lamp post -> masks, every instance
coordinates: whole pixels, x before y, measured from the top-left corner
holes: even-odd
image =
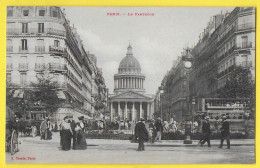
[[[163,88],[161,87],[159,87],[160,91],[160,111],[161,115],[160,113],[161,119],[163,119],[163,115],[162,112],[163,114],[163,110],[162,106],[163,106],[162,100],[162,96],[164,92]]]
[[[190,53],[190,49],[188,47],[183,54],[182,56],[182,60],[184,64],[185,69],[187,70],[186,75],[186,80],[187,92],[186,90],[187,96],[186,94],[187,98],[186,102],[187,104],[187,111],[185,125],[185,135],[184,144],[192,144],[191,136],[192,128],[192,122],[190,117],[192,116],[189,106],[189,93],[190,95],[189,86],[189,70],[191,69],[192,65],[192,57]]]

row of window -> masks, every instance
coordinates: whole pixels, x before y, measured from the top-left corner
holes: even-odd
[[[22,27],[22,33],[28,33],[28,23],[21,23]],[[44,23],[38,23],[38,31],[36,32],[40,33],[44,33]]]
[[[52,17],[57,18],[61,18],[60,12],[55,9],[52,9],[50,14],[51,16]],[[22,12],[22,16],[27,17],[31,15],[32,11],[28,9],[23,9]],[[12,8],[8,8],[7,11],[7,17],[13,17],[14,15],[14,9]],[[38,16],[45,16],[46,14],[46,10],[44,9],[39,9],[37,15]]]
[[[20,72],[20,77],[19,75],[20,79],[20,86],[22,87],[27,85],[28,83],[29,85],[29,81],[27,79],[28,77],[26,72]],[[54,76],[53,77],[52,80],[58,82],[59,82],[59,75],[61,74],[56,73],[52,75]],[[11,77],[11,73],[6,73],[6,80],[7,82],[11,82],[12,78]],[[35,76],[36,78],[41,76],[44,74],[41,72],[37,73],[36,74]]]
[[[225,70],[231,66],[235,64],[235,58],[232,58],[228,60],[220,65],[219,65],[218,69],[218,73]]]
[[[20,50],[28,50],[28,40],[26,39],[21,39],[21,45]],[[44,39],[37,39],[36,44],[36,46],[42,46],[46,45],[44,43]],[[60,41],[58,40],[54,40],[54,47],[55,47],[59,48],[60,46]],[[11,39],[7,39],[7,47],[11,47],[12,45],[12,41]]]

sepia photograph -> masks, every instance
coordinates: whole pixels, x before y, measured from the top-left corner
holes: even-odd
[[[255,65],[256,24],[255,7],[104,7],[70,6],[6,6],[6,91],[5,158],[6,164],[252,164],[256,164],[255,143],[255,108],[256,104]]]

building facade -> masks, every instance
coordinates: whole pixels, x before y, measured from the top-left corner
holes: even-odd
[[[37,82],[37,76],[46,73],[50,74],[52,76],[52,80],[58,82],[57,95],[61,102],[57,111],[51,112],[56,120],[59,120],[68,114],[72,114],[76,117],[82,115],[86,116],[91,116],[94,100],[92,100],[93,74],[97,73],[94,67],[96,66],[90,58],[88,54],[85,50],[79,35],[74,27],[70,25],[70,21],[65,17],[65,13],[58,7],[47,6],[49,7],[40,6],[28,7],[25,6],[21,7],[7,7],[7,32],[6,36],[7,40],[6,44],[6,73],[7,79],[16,90],[15,96],[19,95],[23,99],[24,90],[31,89],[30,82]]]
[[[167,99],[161,103],[163,106],[163,113],[171,113],[174,118],[178,121],[184,121],[185,111],[185,97],[189,97],[188,104],[189,107],[193,107],[191,99],[195,100],[194,103],[195,112],[198,104],[198,99],[205,98],[218,98],[218,90],[225,86],[226,82],[229,78],[229,76],[236,66],[240,66],[251,71],[252,79],[255,80],[255,9],[251,7],[236,7],[231,13],[219,14],[212,17],[207,26],[201,34],[198,43],[191,49],[191,55],[193,56],[192,67],[189,73],[189,86],[184,86],[187,85],[185,78],[187,72],[183,71],[182,61],[179,61],[178,66],[174,65],[162,82],[162,86],[164,91],[163,95]],[[190,92],[185,94],[185,91]]]
[[[120,63],[118,70],[118,74],[114,74],[114,94],[109,97],[110,110],[111,114],[110,113],[111,121],[116,120],[125,120],[136,121],[140,118],[151,119],[153,116],[153,98],[145,94],[144,84],[145,76],[144,74],[141,74],[141,68],[140,64],[137,59],[133,55],[132,48],[130,44],[127,49],[127,53]]]

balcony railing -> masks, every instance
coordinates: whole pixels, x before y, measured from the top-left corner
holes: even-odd
[[[35,70],[38,71],[43,71],[45,68],[45,64],[43,63],[36,63],[35,66]]]
[[[49,51],[50,53],[59,54],[66,54],[66,49],[63,47],[49,46]]]
[[[20,71],[24,70],[28,70],[28,63],[19,63],[19,69]]]
[[[251,29],[255,29],[255,24],[253,23],[246,23],[244,24],[240,24],[237,26],[237,30],[244,30]]]
[[[248,48],[252,48],[252,42],[244,42],[240,43],[237,43],[235,46],[236,49],[243,49]]]
[[[56,63],[50,63],[49,65],[49,69],[55,71],[66,71],[66,66],[64,64]]]
[[[41,53],[45,53],[45,46],[35,46],[35,52]]]
[[[6,63],[6,68],[8,71],[12,70],[12,63]]]
[[[19,46],[19,52],[27,53],[28,51],[28,45],[26,48],[21,46]]]
[[[218,45],[222,43],[224,41],[232,34],[236,31],[236,27],[235,26],[233,27],[222,37],[221,37],[217,43]]]
[[[232,66],[231,66],[223,71],[217,74],[217,78],[220,78],[225,75],[231,72],[232,70],[233,72],[234,66],[233,64]]]
[[[243,67],[246,68],[251,68],[252,66],[252,61],[243,61],[239,63],[238,64],[238,65]]]
[[[13,46],[7,46],[6,48],[6,52],[13,52]]]
[[[29,30],[25,33],[23,33],[21,28],[7,28],[7,35],[13,35],[28,34],[46,34],[55,35],[62,36],[66,36],[66,32],[65,30],[61,30],[52,28],[45,28],[42,32],[42,29],[40,33],[38,29],[39,28],[33,28],[27,29]]]

